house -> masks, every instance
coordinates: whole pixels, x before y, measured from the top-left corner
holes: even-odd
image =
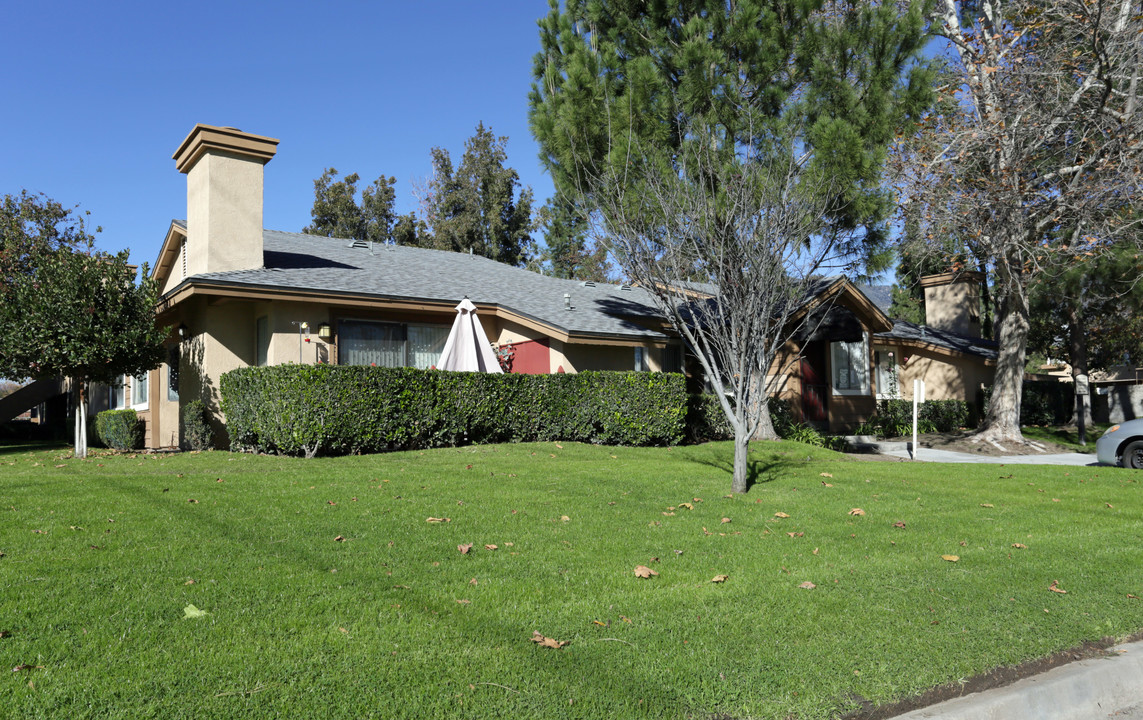
[[[171,221],[151,275],[162,291],[157,321],[171,328],[165,361],[155,370],[94,396],[112,407],[133,407],[144,422],[146,448],[170,448],[182,444],[181,409],[186,402],[200,398],[212,412],[217,444],[225,446],[225,428],[219,410],[219,376],[234,368],[295,362],[432,367],[440,354],[460,300],[469,297],[490,340],[511,355],[512,372],[549,373],[595,370],[683,371],[684,347],[654,307],[649,294],[639,287],[558,279],[467,254],[357,242],[263,229],[263,168],[277,153],[278,140],[233,129],[196,124],[174,153],[176,169],[187,176],[187,219]],[[837,432],[871,416],[877,398],[894,393],[916,374],[941,379],[929,388],[929,397],[970,396],[986,373],[988,348],[953,327],[919,327],[891,321],[881,306],[844,278],[829,279],[805,310],[824,312],[820,322],[774,366],[780,390],[810,421]],[[937,289],[967,284],[960,281],[933,285]]]

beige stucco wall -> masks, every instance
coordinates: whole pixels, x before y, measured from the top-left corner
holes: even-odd
[[[226,152],[213,152],[205,155],[190,169],[187,178],[187,222],[188,226],[187,261],[187,274],[259,268],[263,266],[263,163]],[[172,276],[180,273],[181,264],[173,269]]]
[[[913,379],[925,380],[925,398],[933,400],[954,399],[974,403],[978,400],[977,395],[982,384],[991,383],[993,369],[982,362],[966,358],[957,358],[922,350],[906,348],[899,350],[899,357],[909,357],[908,363],[899,367],[899,382],[901,397],[910,400],[913,395]]]
[[[980,285],[969,278],[939,285],[928,285],[924,288],[925,302],[926,324],[937,329],[948,330],[967,335],[979,337],[981,333],[979,308],[980,304]]]
[[[185,243],[179,242],[177,255],[173,264],[170,268],[160,287],[160,294],[165,294],[178,285],[185,277],[183,270],[183,257],[185,249]]]

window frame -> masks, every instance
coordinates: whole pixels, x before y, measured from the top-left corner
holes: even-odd
[[[414,367],[410,362],[410,344],[409,337],[411,328],[429,328],[443,331],[446,343],[452,325],[441,323],[417,322],[403,322],[373,318],[346,317],[337,319],[337,365],[350,365],[345,362],[344,339],[344,333],[346,325],[370,325],[387,326],[397,328],[401,343],[400,358],[401,364],[394,367]],[[440,357],[438,353],[437,358],[424,369],[435,367],[439,364]],[[390,367],[379,365],[377,367]]]
[[[130,400],[130,409],[139,410],[145,410],[149,409],[149,372],[145,372],[137,377],[133,376],[129,378]],[[143,389],[144,400],[138,403],[139,391],[141,386]]]
[[[830,341],[830,383],[831,393],[836,396],[866,396],[871,394],[870,379],[870,365],[869,338],[868,333],[862,332],[862,340],[849,342]],[[840,370],[838,361],[843,354],[848,364],[848,373],[852,374],[855,367],[853,350],[858,350],[862,363],[858,368],[860,373],[858,386],[841,388],[838,383]]]

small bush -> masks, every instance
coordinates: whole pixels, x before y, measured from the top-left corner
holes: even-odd
[[[119,451],[126,451],[136,449],[142,446],[144,427],[133,409],[103,411],[97,414],[95,424],[96,434],[105,445]]]
[[[223,374],[221,381],[222,409],[226,416],[232,448],[305,456],[356,453],[489,442],[563,440],[616,445],[671,445],[682,441],[687,408],[684,377],[680,374],[633,372],[591,372],[545,375],[491,374],[393,368],[317,365],[285,365],[243,368]]]
[[[187,449],[200,451],[212,448],[212,433],[207,418],[207,412],[204,403],[200,400],[191,400],[183,406],[182,415],[184,431],[184,444]]]

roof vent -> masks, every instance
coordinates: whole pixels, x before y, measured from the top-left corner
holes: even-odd
[[[584,282],[580,283],[582,287],[592,288],[596,286],[596,284],[592,281],[582,281]]]
[[[620,286],[620,290],[623,291],[630,291],[632,290],[632,286],[628,284],[625,283]]]
[[[352,241],[347,247],[352,248],[362,248],[362,249],[370,247],[369,241],[357,239]]]

